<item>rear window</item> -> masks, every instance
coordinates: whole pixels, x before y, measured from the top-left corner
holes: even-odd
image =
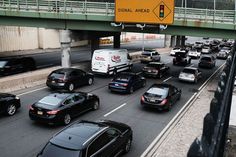
[[[50,76],[54,78],[64,78],[65,75],[67,75],[63,72],[53,72]]]
[[[143,52],[142,55],[147,56],[151,56],[151,52]]]
[[[206,61],[211,61],[211,58],[209,57],[202,57],[201,60]]]
[[[7,63],[7,61],[0,61],[0,66],[1,68],[5,66]]]
[[[79,154],[81,154],[79,150],[75,150],[67,149],[59,146],[53,145],[55,144],[48,143],[46,147],[44,149],[42,155],[42,157],[66,157],[64,156],[69,157],[78,157],[82,156]]]
[[[130,80],[131,76],[127,75],[118,75],[120,76],[116,76],[114,79],[115,81],[119,81],[128,82]]]
[[[166,98],[167,97],[169,88],[165,87],[153,87],[149,89],[145,94],[147,96],[159,98]]]
[[[181,48],[173,48],[173,50],[177,50]]]
[[[158,68],[162,66],[159,64],[148,64],[147,67],[153,67]]]
[[[193,74],[195,73],[195,70],[193,69],[183,69],[184,70],[181,72]]]

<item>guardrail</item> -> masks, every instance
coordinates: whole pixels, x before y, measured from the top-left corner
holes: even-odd
[[[0,0],[0,10],[8,11],[33,12],[45,13],[49,13],[68,14],[66,15],[75,14],[95,15],[110,16],[114,16],[114,10],[115,4],[108,2],[92,2],[82,1],[50,0]],[[213,10],[205,9],[189,8],[185,8],[175,7],[175,19],[190,20],[196,20],[206,22],[219,23],[223,23],[236,24],[236,11],[232,10]]]
[[[225,148],[226,138],[229,122],[231,106],[232,97],[234,85],[234,80],[236,72],[236,41],[234,47],[231,52],[227,60],[224,68],[219,80],[217,89],[214,94],[214,97],[211,102],[210,107],[210,112],[204,117],[203,130],[202,135],[200,139],[197,138],[192,144],[188,152],[188,157],[223,157],[224,152]]]

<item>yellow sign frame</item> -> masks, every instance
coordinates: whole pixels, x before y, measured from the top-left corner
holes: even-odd
[[[168,25],[173,24],[174,20],[174,0],[115,0],[115,21],[117,22],[130,23],[136,23],[155,24],[166,24]]]

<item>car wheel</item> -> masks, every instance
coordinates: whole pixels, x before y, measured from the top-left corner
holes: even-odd
[[[131,144],[132,142],[131,138],[129,138],[126,143],[125,145],[124,152],[124,153],[128,153],[129,152],[131,148]]]
[[[15,104],[12,104],[8,105],[6,113],[8,116],[11,116],[15,114],[17,109]]]
[[[74,89],[74,84],[72,83],[70,83],[68,89],[69,91],[73,91]]]
[[[134,91],[133,86],[131,86],[129,92],[131,95]]]
[[[99,108],[99,102],[97,100],[94,102],[93,109],[94,110],[100,109]]]
[[[71,117],[70,114],[65,114],[64,119],[63,121],[64,125],[68,125],[71,121]]]
[[[93,80],[94,79],[90,78],[88,80],[88,85],[92,85],[93,84]]]

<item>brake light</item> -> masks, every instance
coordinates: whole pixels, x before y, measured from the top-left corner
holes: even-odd
[[[163,99],[165,100],[162,100],[161,105],[165,105],[167,103],[167,99]]]
[[[142,96],[141,99],[142,102],[145,101],[144,96]]]
[[[122,86],[127,87],[128,85],[129,84],[126,83],[122,84]]]
[[[33,105],[29,105],[28,107],[30,111],[31,109],[33,112],[34,108],[31,106]]]
[[[58,114],[57,113],[61,110],[51,110],[53,111],[48,111],[47,114],[52,115]]]

